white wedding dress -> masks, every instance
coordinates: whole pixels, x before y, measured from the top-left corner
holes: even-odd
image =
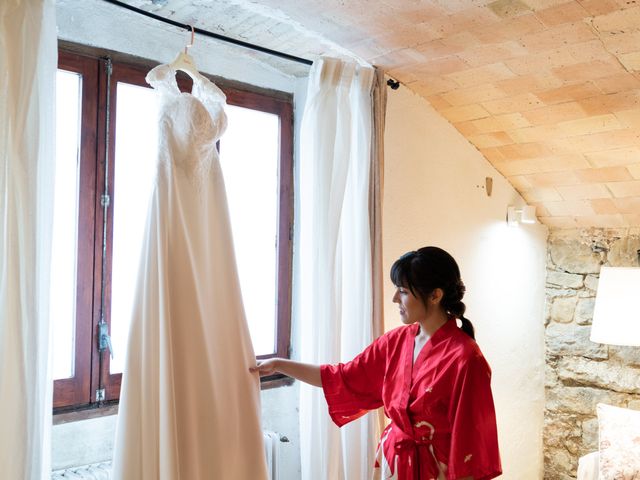
[[[226,128],[225,95],[205,77],[196,78],[192,94],[179,92],[172,67],[161,65],[150,71],[146,79],[156,90],[160,100],[158,165],[152,198],[150,202],[120,401],[112,475],[113,480],[261,480],[267,478],[260,419],[259,378],[247,370],[255,359],[243,307],[236,267],[223,178],[215,143]]]

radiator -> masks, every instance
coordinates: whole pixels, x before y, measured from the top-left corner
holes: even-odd
[[[52,480],[110,480],[111,462],[104,462],[102,463],[80,466],[52,472]]]
[[[110,480],[111,462],[104,462],[102,463],[93,464],[69,468],[62,470],[53,471],[51,479],[54,480]],[[268,476],[268,480],[279,480],[279,476],[278,472],[279,464],[278,459],[280,438],[277,433],[270,431],[263,431],[264,445]]]
[[[279,472],[278,474],[279,464],[278,460],[279,452],[280,435],[272,431],[263,431],[264,445],[266,461],[267,465],[268,477],[269,480],[279,480]]]

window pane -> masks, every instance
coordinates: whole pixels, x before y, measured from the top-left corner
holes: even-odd
[[[226,110],[229,122],[227,130],[220,141],[221,165],[224,175],[242,294],[249,327],[256,356],[275,353],[276,307],[276,272],[277,254],[276,249],[278,210],[279,117],[275,115],[236,106],[228,106]]]
[[[110,373],[119,373],[123,371],[127,344],[128,333],[136,286],[144,230],[146,223],[148,204],[151,195],[157,155],[157,112],[156,97],[152,89],[124,83],[117,84],[115,165],[114,176],[114,212],[111,317],[111,333],[114,357],[110,364]]]
[[[50,311],[53,339],[53,379],[59,379],[74,377],[74,356],[76,289],[79,174],[79,133],[81,113],[81,76],[75,73],[58,70],[56,90],[56,169],[54,189],[54,207],[51,269],[52,277],[50,296]]]

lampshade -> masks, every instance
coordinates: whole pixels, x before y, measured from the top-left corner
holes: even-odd
[[[640,268],[622,267],[602,267],[596,296],[590,340],[594,342],[615,345],[640,346]]]

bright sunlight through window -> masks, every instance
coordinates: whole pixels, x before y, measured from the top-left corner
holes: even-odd
[[[52,277],[50,296],[50,313],[52,325],[53,345],[53,379],[62,379],[74,377],[74,354],[76,291],[78,203],[79,183],[79,143],[81,78],[78,74],[59,70],[57,74],[56,113],[56,168],[54,192],[54,212],[51,265]]]
[[[226,110],[230,125],[221,140],[220,153],[228,200],[238,269],[246,314],[256,356],[275,353],[276,271],[277,257],[276,253],[278,197],[279,119],[276,115],[229,105]]]

